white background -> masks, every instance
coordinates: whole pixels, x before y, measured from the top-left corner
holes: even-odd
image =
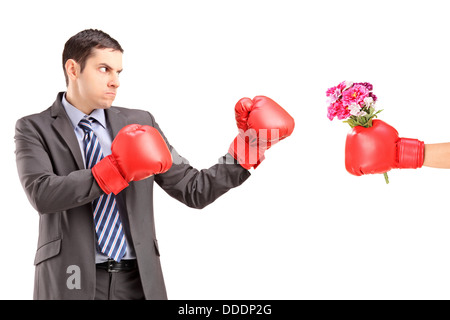
[[[229,192],[201,211],[188,208],[170,197],[157,187],[154,195],[157,233],[169,299],[450,299],[450,220],[448,207],[450,171],[437,169],[395,170],[390,172],[391,184],[385,185],[382,175],[355,177],[347,173],[344,166],[344,146],[348,125],[327,119],[325,90],[344,80],[372,83],[382,112],[379,117],[394,126],[403,137],[418,138],[428,143],[450,142],[450,126],[448,121],[450,56],[448,6],[445,1],[314,1],[128,1],[42,1],[3,2],[0,6],[0,103],[4,127],[1,142],[2,158],[0,244],[0,299],[32,299],[34,272],[33,263],[38,234],[38,215],[28,202],[17,175],[14,151],[14,125],[19,117],[43,111],[52,104],[58,91],[65,90],[61,59],[64,43],[73,35],[86,28],[99,28],[117,39],[125,49],[119,94],[114,105],[147,110],[153,114],[173,146],[198,169],[211,167],[227,150],[237,131],[234,119],[234,105],[242,97],[269,96],[280,104],[296,119],[294,134],[266,152],[266,159],[243,185]]]

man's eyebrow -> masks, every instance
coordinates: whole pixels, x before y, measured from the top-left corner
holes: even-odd
[[[111,70],[115,69],[113,68],[107,64],[105,63],[101,63],[100,62],[99,67],[105,66],[103,67],[106,67]],[[120,73],[124,70],[122,69],[121,69],[116,72]]]

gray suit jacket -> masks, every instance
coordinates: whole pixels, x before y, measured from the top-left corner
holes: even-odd
[[[102,194],[90,170],[84,168],[81,151],[72,126],[61,102],[62,91],[51,107],[41,113],[28,116],[17,121],[15,138],[16,146],[16,159],[19,176],[27,197],[40,216],[38,244],[34,262],[35,266],[35,276],[34,299],[93,299],[96,285],[95,250],[96,244],[91,202]],[[242,184],[251,174],[236,163],[229,164],[228,153],[223,159],[223,163],[219,163],[208,169],[199,171],[189,165],[187,161],[176,153],[149,112],[115,107],[105,110],[107,120],[114,138],[122,127],[134,123],[153,126],[162,134],[172,154],[174,163],[168,172],[132,183],[118,195],[126,206],[128,213],[128,220],[135,249],[143,288],[147,299],[168,299],[160,263],[158,245],[155,230],[153,210],[153,186],[154,181],[171,196],[193,208],[202,208],[212,202],[230,189]],[[79,271],[80,288],[68,286],[68,280],[74,267]]]

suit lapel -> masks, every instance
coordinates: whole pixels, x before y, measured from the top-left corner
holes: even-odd
[[[105,110],[106,120],[110,128],[111,133],[113,141],[117,134],[124,126],[125,126],[129,124],[126,118],[121,114],[120,110],[115,107],[111,107],[111,108]]]
[[[84,164],[79,144],[77,139],[72,125],[62,105],[62,96],[65,92],[60,92],[57,97],[56,101],[54,103],[51,108],[51,114],[55,119],[52,125],[57,133],[61,136],[66,143],[69,149],[72,154],[77,165],[79,169],[84,169]]]

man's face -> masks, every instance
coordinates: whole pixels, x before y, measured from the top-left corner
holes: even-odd
[[[79,75],[77,80],[80,95],[84,101],[84,108],[95,109],[106,109],[111,107],[117,93],[118,88],[120,85],[119,78],[119,74],[122,70],[122,53],[118,50],[108,49],[93,49],[92,55],[86,60],[85,68]]]

